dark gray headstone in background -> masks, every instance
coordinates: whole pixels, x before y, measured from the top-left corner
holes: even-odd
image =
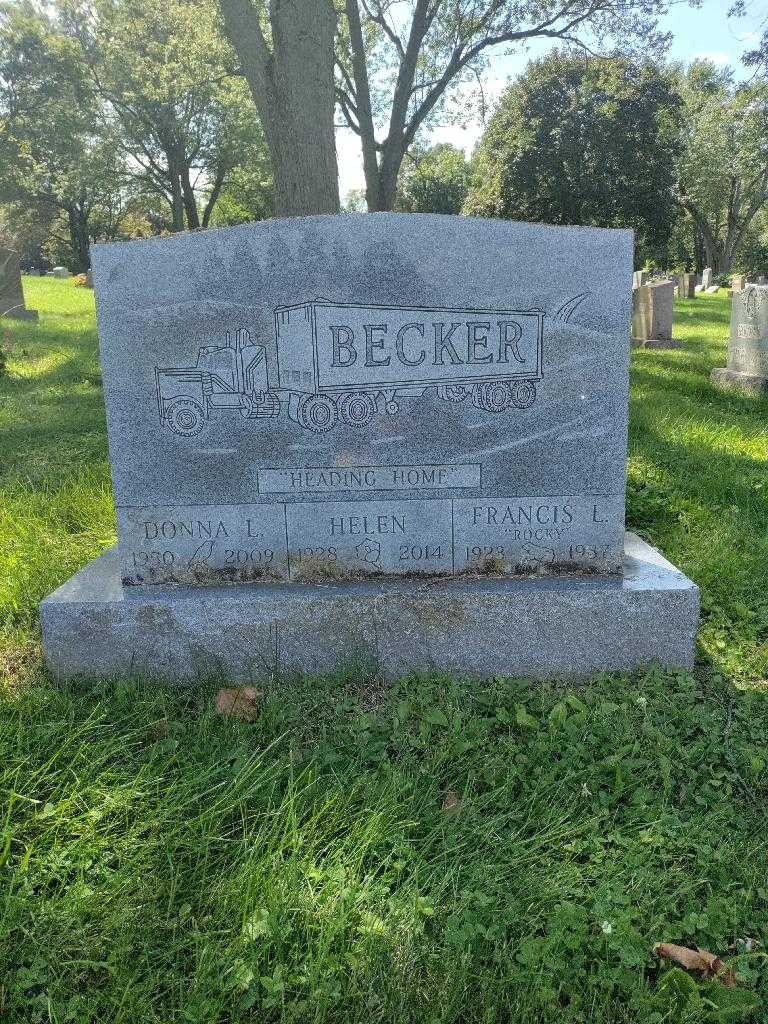
[[[22,286],[20,265],[18,255],[14,250],[0,248],[0,317],[32,321],[38,321],[38,311],[26,308]]]
[[[670,281],[649,283],[633,290],[632,339],[635,344],[646,347],[678,347],[672,337],[674,306],[674,283]]]
[[[736,386],[749,393],[768,393],[768,287],[748,284],[743,290],[733,294],[730,338],[728,346],[728,359],[726,368],[717,368],[712,371],[712,380],[718,383]]]
[[[614,572],[620,568],[623,548],[632,239],[630,231],[555,227],[456,217],[381,214],[276,220],[234,228],[93,247],[94,278],[123,576],[128,583],[200,583],[278,579],[357,578],[368,575],[456,574],[491,563],[503,573]]]
[[[678,297],[682,299],[690,299],[695,297],[695,275],[693,274],[684,272],[679,274],[677,277]]]

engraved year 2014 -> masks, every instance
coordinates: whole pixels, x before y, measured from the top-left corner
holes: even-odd
[[[399,558],[400,562],[419,561],[443,558],[442,545],[423,544],[425,545],[403,543],[399,547]]]

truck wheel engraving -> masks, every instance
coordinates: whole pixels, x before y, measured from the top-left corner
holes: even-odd
[[[533,404],[536,398],[536,389],[533,381],[516,381],[511,388],[512,403],[519,409],[527,409]]]
[[[370,423],[376,412],[376,402],[372,395],[362,392],[355,392],[342,395],[339,401],[339,414],[343,422],[349,425],[357,427],[364,427]]]
[[[487,381],[478,383],[473,388],[472,401],[475,406],[488,412],[503,412],[508,408],[511,402],[511,397],[508,384],[503,381]]]
[[[181,436],[190,437],[197,435],[204,427],[205,417],[202,409],[193,399],[179,398],[171,402],[165,413],[167,423],[173,431]]]
[[[298,407],[298,421],[303,428],[319,433],[327,431],[335,426],[337,419],[337,412],[335,404],[327,395],[305,395],[300,399]]]
[[[438,386],[437,391],[438,396],[442,401],[459,402],[464,401],[469,392],[468,388],[464,385],[442,385]]]

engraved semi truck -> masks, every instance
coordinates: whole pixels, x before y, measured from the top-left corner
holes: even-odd
[[[539,310],[468,309],[383,306],[317,300],[306,304],[278,307],[275,311],[276,369],[269,370],[265,346],[253,343],[245,327],[227,335],[225,345],[200,347],[196,367],[155,369],[159,422],[184,437],[198,434],[214,409],[238,410],[245,418],[273,418],[287,405],[288,416],[305,429],[319,433],[331,430],[340,421],[354,427],[366,427],[378,411],[396,415],[401,397],[420,397],[433,388],[440,400],[458,402],[469,398],[478,409],[498,413],[514,407],[522,410],[534,404],[537,383],[542,377],[543,312]]]

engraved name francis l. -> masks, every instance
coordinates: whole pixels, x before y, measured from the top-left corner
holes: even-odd
[[[469,398],[478,409],[493,413],[529,408],[536,401],[536,385],[542,378],[543,310],[429,308],[334,302],[320,299],[303,304],[277,307],[274,312],[277,365],[270,368],[265,345],[253,340],[247,327],[226,333],[226,344],[200,347],[193,367],[155,367],[156,394],[160,423],[180,436],[193,437],[202,431],[213,410],[237,411],[246,419],[272,419],[286,409],[288,417],[310,432],[323,433],[340,423],[365,428],[378,412],[396,415],[401,397],[420,397],[432,387],[441,401],[460,402]],[[567,303],[567,320],[579,296]]]

